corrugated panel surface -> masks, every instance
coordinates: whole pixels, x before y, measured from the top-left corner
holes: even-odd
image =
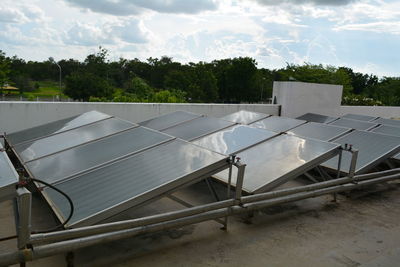
[[[332,117],[319,114],[313,113],[307,113],[303,115],[296,118],[296,119],[303,120],[311,122],[324,123],[329,123],[339,118],[335,117]]]
[[[366,122],[375,120],[378,117],[365,115],[353,114],[347,114],[341,117],[344,118],[351,119],[355,120],[366,121]]]
[[[167,129],[162,132],[185,140],[190,141],[200,137],[217,131],[230,126],[234,125],[236,123],[226,121],[224,120],[211,117],[201,117],[178,125]]]
[[[142,203],[188,182],[195,180],[200,171],[211,170],[215,169],[217,163],[219,168],[226,165],[227,157],[179,140],[175,140],[138,154],[70,180],[59,183],[55,186],[68,194],[74,202],[75,212],[69,225],[74,225],[81,221],[80,225],[95,223],[118,213],[128,208]],[[69,205],[58,193],[49,188],[45,188],[44,193],[47,198],[54,207],[56,212],[65,218],[69,213]]]
[[[265,119],[258,121],[254,123],[250,124],[251,126],[265,129],[271,131],[275,132],[280,133],[287,131],[293,128],[305,123],[307,121],[301,120],[300,120],[284,117],[272,116]]]
[[[42,125],[24,130],[12,133],[7,135],[7,139],[11,144],[16,145],[23,142],[54,134],[69,130],[78,127],[111,117],[112,116],[96,111],[90,111],[77,116],[75,116],[60,120],[52,122]]]
[[[271,138],[279,134],[273,132],[262,129],[254,128],[249,126],[241,125],[237,125],[206,136],[195,141],[192,142],[195,144],[204,147],[213,151],[228,155],[237,152],[253,145]]]
[[[352,144],[354,148],[359,151],[356,167],[356,173],[361,173],[367,171],[376,165],[400,151],[400,137],[393,136],[370,132],[357,130],[348,134],[333,141],[333,142],[338,143],[343,145],[348,144]],[[351,154],[343,151],[343,157],[341,171],[348,173],[350,165]],[[338,157],[330,160],[323,164],[323,166],[333,169],[337,169]]]
[[[18,175],[15,170],[6,153],[7,152],[0,152],[0,200],[6,199],[15,192],[15,186],[18,182],[19,178]],[[3,147],[0,142],[0,150],[4,149],[3,148]]]
[[[152,146],[174,138],[156,131],[141,127],[137,127],[111,136],[106,138],[73,148],[27,163],[27,167],[34,176],[50,183],[56,182],[64,178],[83,171],[97,166],[135,152],[150,146]]]
[[[268,117],[272,115],[255,112],[243,110],[240,111],[236,112],[225,116],[221,118],[221,119],[233,122],[247,125],[254,122]]]
[[[15,149],[23,161],[26,162],[32,160],[66,149],[91,141],[125,130],[129,128],[138,126],[132,123],[115,118],[112,118],[104,120],[88,125],[84,126],[68,131],[30,142],[26,142],[15,146]]]
[[[369,122],[351,119],[350,119],[341,118],[337,120],[330,123],[328,124],[339,126],[346,127],[358,130],[369,130],[379,125],[374,123]]]
[[[160,131],[173,126],[202,116],[202,115],[184,111],[178,111],[171,113],[159,116],[160,117],[153,118],[139,123],[139,125]]]
[[[249,193],[256,193],[270,190],[291,179],[295,178],[311,168],[316,166],[335,154],[339,145],[331,143],[310,139],[306,139],[290,135],[281,135],[241,152],[237,155],[246,166],[243,189]],[[224,182],[228,182],[228,171],[224,171],[212,176]],[[233,184],[235,184],[237,175],[237,169],[233,168],[233,174],[232,178]]]
[[[287,133],[296,135],[302,137],[312,138],[324,141],[329,141],[351,131],[351,129],[349,128],[342,127],[325,124],[319,123],[309,122],[307,123],[299,126],[295,128],[288,131]]]
[[[373,121],[373,123],[375,123],[391,126],[400,127],[400,120],[396,120],[383,118],[379,118]]]

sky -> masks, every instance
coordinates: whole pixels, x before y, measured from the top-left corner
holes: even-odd
[[[152,57],[168,56],[179,62],[185,63],[246,56],[256,59],[258,66],[272,69],[285,67],[287,63],[301,64],[306,63],[351,67],[355,71],[383,76],[400,76],[400,1],[380,0],[179,0],[3,0],[0,9],[0,49],[8,56],[16,55],[26,60],[42,61],[54,56],[56,60],[72,58],[82,60],[89,54],[97,52],[99,45],[109,50],[110,60],[117,60],[121,57],[129,59],[138,58],[142,60]]]

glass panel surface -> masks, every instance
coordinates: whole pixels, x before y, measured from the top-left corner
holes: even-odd
[[[255,144],[266,140],[278,135],[278,134],[273,132],[262,129],[255,128],[248,126],[242,125],[238,125],[217,132],[204,137],[192,142],[195,144],[204,147],[213,151],[228,155],[237,152]]]
[[[68,194],[74,202],[75,211],[69,225],[73,225],[82,220],[81,224],[91,224],[112,216],[128,208],[132,207],[159,196],[164,193],[196,179],[198,174],[216,168],[216,163],[220,167],[225,166],[227,157],[179,140],[170,142],[145,151],[70,180],[59,183],[55,186]],[[44,193],[50,201],[64,218],[69,214],[69,205],[58,193],[49,188],[45,188]]]
[[[352,144],[354,148],[358,150],[358,155],[356,167],[356,173],[364,172],[369,170],[372,167],[397,153],[400,149],[400,137],[386,135],[370,132],[356,130],[344,136],[334,140],[333,142],[338,143],[343,145],[348,144]],[[343,152],[341,168],[341,171],[348,173],[350,165],[351,154],[347,152]],[[324,163],[323,166],[333,169],[337,169],[338,157],[336,157]]]
[[[18,175],[15,170],[6,153],[7,152],[0,152],[0,188],[7,186],[11,184],[15,184],[17,183],[19,179]],[[0,150],[4,148],[3,147],[0,142]]]
[[[159,116],[159,117],[154,118],[139,123],[139,125],[153,129],[158,130],[162,130],[170,127],[202,116],[202,115],[192,113],[184,111],[177,111],[172,113],[171,113]]]
[[[387,119],[383,118],[379,118],[377,119],[371,122],[373,122],[374,123],[386,125],[391,126],[400,127],[400,120]]]
[[[389,135],[400,136],[400,127],[391,126],[387,125],[382,125],[378,127],[371,130],[371,132],[373,132],[385,134]]]
[[[16,146],[15,149],[19,154],[22,160],[25,162],[57,152],[75,146],[104,137],[108,135],[122,131],[135,126],[135,124],[115,118],[108,119],[84,126],[68,131],[30,142],[26,142]]]
[[[190,141],[202,136],[215,132],[221,129],[226,128],[235,124],[235,123],[215,118],[209,117],[201,117],[181,124],[167,129],[162,132],[185,140]]]
[[[325,124],[319,123],[309,122],[307,123],[299,126],[288,131],[287,133],[297,135],[297,136],[311,138],[324,141],[329,141],[342,135],[350,131],[351,131],[351,129],[342,127]]]
[[[58,133],[78,127],[101,120],[112,117],[111,116],[97,111],[90,111],[77,116],[75,116],[68,118],[52,122],[42,125],[24,130],[13,133],[7,135],[7,138],[11,144],[15,145],[26,141],[35,139],[53,134]]]
[[[173,139],[172,137],[158,132],[141,127],[137,127],[109,137],[80,146],[76,147],[27,163],[28,168],[34,176],[49,183],[54,183],[66,177],[100,165],[126,155],[153,145]]]
[[[251,123],[265,118],[271,116],[271,115],[255,112],[243,110],[236,112],[225,116],[221,118],[221,119],[233,122],[247,125]]]
[[[373,128],[377,126],[378,124],[373,123],[364,121],[362,121],[351,119],[350,119],[341,118],[337,120],[330,123],[328,124],[339,126],[346,127],[358,130],[368,130]]]
[[[322,161],[326,160],[323,156],[329,154],[334,154],[339,145],[331,143],[310,139],[306,139],[290,135],[281,135],[272,139],[238,153],[237,157],[241,157],[241,161],[247,165],[245,171],[243,189],[250,193],[256,193],[269,190],[289,180],[295,178],[311,168],[318,165]],[[228,179],[228,171],[226,170],[212,176],[227,183]],[[237,168],[232,168],[233,174],[232,179],[234,185],[237,177]]]
[[[337,119],[337,117],[332,117],[319,114],[311,113],[307,113],[301,116],[296,118],[296,119],[305,120],[311,122],[324,123],[328,123],[333,121]]]
[[[347,114],[341,117],[344,118],[351,119],[355,120],[366,121],[368,121],[366,122],[374,120],[378,117],[364,115],[352,114]]]
[[[301,120],[300,120],[284,117],[274,116],[272,116],[257,122],[250,124],[251,126],[265,129],[271,131],[279,133],[285,132],[306,122],[307,121]]]

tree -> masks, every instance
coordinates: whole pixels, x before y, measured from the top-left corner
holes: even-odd
[[[0,50],[0,90],[1,92],[4,86],[9,80],[10,69],[9,65],[9,61],[6,57],[4,52]]]
[[[74,99],[79,100],[88,101],[90,97],[100,97],[111,98],[115,89],[110,85],[106,79],[99,77],[92,73],[88,72],[74,72],[66,78],[66,83],[65,94]]]

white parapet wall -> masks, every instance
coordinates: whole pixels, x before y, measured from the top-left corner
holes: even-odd
[[[123,103],[71,102],[9,102],[5,101],[0,103],[0,133],[8,133],[21,130],[49,122],[61,119],[92,110],[97,110],[109,114],[134,122],[139,122],[147,119],[178,110],[183,110],[215,117],[220,117],[241,110],[246,110],[260,112],[275,115],[279,115],[280,106],[268,104],[181,104],[159,103]]]
[[[308,83],[292,81],[286,82],[279,82],[275,81],[273,85],[273,100],[282,106],[281,115],[288,117],[295,118],[309,112],[318,114],[336,116],[340,111],[340,105],[341,103],[343,86],[339,85]]]

